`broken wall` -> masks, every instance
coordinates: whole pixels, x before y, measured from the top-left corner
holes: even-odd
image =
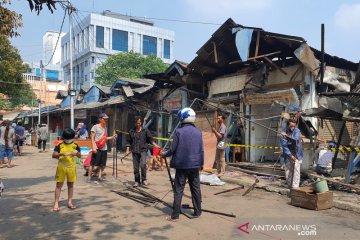
[[[232,92],[241,91],[243,88],[246,82],[249,78],[250,76],[247,74],[241,74],[237,75],[218,78],[208,82],[209,95],[209,99],[213,97],[213,95],[224,93],[228,93]]]

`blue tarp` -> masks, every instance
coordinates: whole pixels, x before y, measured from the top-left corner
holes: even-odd
[[[232,29],[232,33],[235,34],[236,34],[235,42],[241,61],[246,62],[248,58],[248,50],[250,46],[251,41],[253,32],[253,29],[249,29],[247,28],[245,29],[241,27],[236,27]]]

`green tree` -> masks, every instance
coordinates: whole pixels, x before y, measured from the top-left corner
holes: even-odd
[[[8,9],[4,6],[11,4],[12,0],[0,0],[0,34],[3,34],[7,36],[14,37],[15,35],[15,37],[19,36],[17,29],[23,26],[22,21],[22,15]],[[43,4],[45,4],[51,12],[52,14],[54,9],[55,11],[56,9],[56,5],[55,7],[56,1],[54,0],[27,0],[31,11],[34,10],[39,15],[43,8]],[[64,5],[66,4],[62,2],[60,4]]]
[[[138,53],[131,51],[129,52],[125,52],[110,56],[106,61],[96,68],[96,77],[95,82],[104,85],[112,85],[114,81],[120,78],[129,78],[134,79],[141,78],[145,75],[148,74],[164,72],[168,66],[167,64],[163,63],[161,59],[153,55],[150,55],[145,57]]]
[[[4,6],[11,3],[11,0],[0,0],[0,34],[4,34],[4,35],[12,37],[15,36],[19,36],[19,34],[17,31],[17,29],[23,26],[22,23],[22,15],[8,9]]]
[[[22,74],[28,70],[28,66],[24,64],[21,58],[17,49],[11,45],[9,38],[6,35],[0,34],[0,96],[3,108],[12,108],[23,105],[28,105],[31,101],[32,97],[34,96],[30,86],[23,78]]]

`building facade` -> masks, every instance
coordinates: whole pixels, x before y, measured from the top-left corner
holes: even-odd
[[[32,105],[37,109],[38,105],[37,98],[40,99],[40,89],[42,89],[41,95],[42,107],[45,107],[60,104],[61,100],[55,98],[59,90],[68,91],[68,85],[63,82],[59,75],[59,71],[51,69],[46,70],[45,76],[45,80],[41,81],[41,69],[38,67],[30,67],[30,72],[23,74],[23,78],[29,83],[37,99],[35,98]]]
[[[173,50],[175,35],[173,31],[155,27],[153,22],[106,11],[101,14],[96,13],[92,13],[81,20],[74,16],[74,23],[72,44],[73,46],[73,75],[74,85],[77,91],[82,87],[91,87],[94,83],[96,72],[96,68],[106,60],[108,56],[122,52],[134,51],[145,56],[150,55],[155,55],[163,60],[163,62],[169,64],[174,61],[174,54]],[[70,37],[68,32],[61,40],[61,46],[62,66],[64,73],[64,81],[70,81]]]
[[[44,64],[51,63],[49,64],[56,65],[60,65],[61,63],[61,43],[60,39],[66,34],[64,33],[55,32],[51,31],[48,31],[44,34],[43,39],[43,58]]]

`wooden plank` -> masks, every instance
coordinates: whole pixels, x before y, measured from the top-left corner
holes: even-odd
[[[287,75],[287,72],[285,71],[274,63],[273,64],[272,60],[265,56],[264,55],[264,59],[277,69],[283,73],[285,75]]]

